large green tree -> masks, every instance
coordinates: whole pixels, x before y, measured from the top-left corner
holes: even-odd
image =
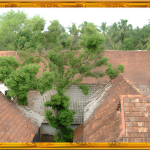
[[[46,102],[44,105],[47,107],[51,107],[53,111],[47,110],[45,112],[45,116],[49,124],[54,128],[56,128],[55,141],[58,142],[72,142],[74,134],[74,130],[66,126],[70,126],[73,121],[73,116],[76,112],[69,109],[70,101],[69,103],[70,98],[65,95],[66,89],[69,85],[76,84],[80,88],[85,95],[87,95],[89,91],[89,85],[85,85],[81,84],[83,77],[89,77],[87,76],[98,78],[103,76],[108,75],[111,79],[118,75],[118,73],[124,71],[124,67],[120,64],[116,69],[111,67],[113,66],[108,63],[109,58],[103,56],[101,46],[105,41],[103,34],[99,33],[97,26],[92,23],[85,22],[81,25],[80,30],[80,43],[84,49],[81,51],[76,50],[72,50],[69,45],[68,50],[63,50],[60,39],[63,34],[65,35],[65,28],[56,20],[49,22],[51,23],[46,32],[42,32],[43,28],[43,22],[41,21],[36,22],[32,28],[29,27],[19,32],[16,37],[16,46],[18,49],[18,54],[20,58],[23,62],[15,64],[16,62],[13,57],[15,68],[9,72],[9,68],[14,66],[9,66],[10,62],[5,57],[5,62],[2,58],[2,76],[0,76],[3,80],[6,85],[9,89],[7,95],[12,97],[17,96],[17,103],[23,105],[28,105],[27,98],[27,94],[29,90],[36,89],[40,91],[41,95],[45,92],[55,87],[57,93],[51,96],[51,100]],[[39,67],[38,63],[41,61],[44,62],[46,67],[49,67],[49,72],[44,68],[42,75],[38,78],[35,78],[35,76],[38,72]],[[34,51],[36,49],[32,49],[33,45],[36,45],[33,36],[38,35],[38,34],[45,38],[42,42],[40,41],[36,43],[40,43],[36,47],[38,51]],[[105,72],[99,71],[92,72],[92,68],[93,69],[102,66],[107,66],[108,68]],[[79,30],[76,29],[73,37],[73,41],[76,41],[77,33]],[[29,33],[32,33],[32,39],[28,42],[28,37]],[[24,49],[27,43],[30,43],[29,47],[25,50]],[[48,60],[48,65],[43,61]],[[36,56],[31,54],[35,52]],[[76,75],[79,74],[79,75],[76,79]],[[45,47],[47,47],[48,51]],[[18,70],[18,66],[20,67]]]
[[[65,28],[62,26],[58,20],[54,20],[49,22],[51,23],[48,27],[48,31],[49,29],[48,36],[49,47],[50,46],[49,48],[58,47],[60,46],[60,42],[59,37],[61,34],[61,33],[65,32]]]
[[[31,47],[31,43],[30,42],[32,38],[32,34],[31,30],[27,29],[23,30],[21,30],[15,35],[14,40],[14,44],[16,51],[17,49],[21,50],[25,50]]]
[[[107,46],[109,50],[117,50],[119,48],[119,44],[118,44],[120,40],[120,31],[118,27],[118,25],[115,21],[115,23],[112,23],[114,24],[108,27],[108,31],[106,35],[106,46]]]
[[[132,40],[134,39],[130,38],[125,38],[123,44],[123,50],[133,50],[133,44]]]
[[[19,10],[16,12],[12,10],[11,10],[6,13],[1,14],[0,17],[0,36],[1,40],[0,45],[1,43],[0,49],[3,50],[15,50],[15,48],[13,42],[15,34],[19,32],[20,29],[23,25],[24,21],[27,17],[27,16],[23,11],[19,11]],[[2,48],[4,49],[1,49]]]
[[[108,26],[106,25],[107,23],[106,22],[102,22],[101,25],[100,27],[99,25],[100,31],[100,33],[101,31],[105,38],[105,36],[106,32],[107,34]]]
[[[46,20],[42,17],[39,16],[41,15],[34,15],[34,16],[30,18],[28,16],[24,21],[24,25],[22,27],[23,30],[28,29],[29,29],[33,32],[34,31],[39,31],[37,30],[43,31],[44,29],[45,23],[46,25]]]
[[[72,23],[72,26],[65,27],[69,30],[70,34],[70,35],[74,35],[77,28],[76,23]]]
[[[35,76],[39,71],[40,65],[37,64],[41,61],[37,61],[34,56],[31,57],[30,58],[28,54],[28,58],[26,57],[25,56],[26,60],[21,63],[16,60],[17,59],[10,55],[8,57],[4,56],[0,56],[0,81],[4,82],[7,87],[8,87],[7,96],[8,96],[12,97],[17,96],[17,103],[21,105],[28,105],[27,99],[27,95],[29,90],[33,90],[38,89],[42,95],[45,91],[52,89],[53,82],[54,80],[54,74],[46,71],[45,70],[39,78],[36,78]]]
[[[51,96],[51,100],[44,103],[45,107],[51,107],[53,111],[47,110],[45,112],[45,116],[49,124],[54,128],[56,128],[55,141],[58,142],[72,142],[74,134],[74,130],[66,126],[70,126],[73,121],[73,116],[76,112],[69,109],[70,101],[69,103],[70,97],[65,96],[66,88],[71,85],[76,84],[80,88],[85,95],[87,95],[89,91],[89,85],[83,85],[80,83],[84,77],[88,77],[89,76],[97,78],[107,75],[111,78],[115,77],[120,71],[123,72],[124,70],[123,66],[119,66],[116,70],[110,65],[108,63],[109,58],[102,56],[102,52],[99,48],[104,41],[104,36],[98,32],[97,27],[93,24],[89,23],[84,30],[81,37],[82,39],[82,44],[86,47],[82,51],[78,51],[69,49],[64,51],[56,48],[49,50],[41,50],[43,57],[49,61],[48,66],[50,70],[49,71],[50,75],[44,76],[45,78],[39,82],[39,79],[37,87],[41,92],[41,94],[46,90],[53,88],[50,86],[46,89],[43,88],[47,86],[45,80],[49,77],[51,78],[47,81],[51,85],[52,83],[55,88],[57,93]],[[108,69],[104,72],[100,71],[94,72],[90,71],[95,68],[103,65],[107,66],[108,64]],[[54,27],[50,30],[51,32],[58,28],[58,22],[56,22],[56,27]],[[80,74],[78,78],[74,78],[76,74]],[[94,60],[94,64],[90,62]],[[61,29],[59,33],[61,35]],[[38,55],[41,56],[42,58],[42,55]],[[67,68],[64,67],[67,66]],[[41,87],[41,89],[38,88]]]
[[[121,42],[122,44],[125,37],[126,31],[128,27],[127,24],[128,20],[121,19],[119,23],[118,21],[118,26],[120,30],[121,38]]]

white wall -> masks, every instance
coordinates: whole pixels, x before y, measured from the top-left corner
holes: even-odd
[[[69,91],[65,93],[65,95],[71,97],[70,102],[69,110],[75,110],[77,112],[74,116],[74,120],[72,124],[80,124],[84,121],[83,117],[84,112],[84,108],[88,99],[98,90],[102,88],[103,86],[99,84],[90,84],[90,88],[89,95],[84,95],[81,90],[76,85],[72,85],[68,88],[65,90]],[[46,92],[41,96],[39,92],[40,91],[35,90],[33,91],[29,91],[27,97],[28,97],[28,101],[29,105],[28,107],[29,109],[34,111],[38,113],[42,116],[44,116],[45,112],[46,109],[53,110],[50,107],[48,108],[44,106],[44,104],[45,102],[50,100],[51,99],[51,95],[53,95],[57,92],[54,89]],[[44,119],[43,123],[47,123],[46,119]]]
[[[0,83],[0,90],[5,96],[5,91],[9,89],[3,84],[5,83]]]
[[[57,130],[48,124],[42,124],[40,128],[41,132],[40,130],[41,134],[44,134],[55,135],[55,131]],[[77,128],[79,125],[79,124],[74,125],[74,124],[68,127],[71,127],[73,129]]]

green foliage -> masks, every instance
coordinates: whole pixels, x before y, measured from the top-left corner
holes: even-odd
[[[93,77],[97,79],[107,74],[112,78],[117,75],[120,71],[123,72],[125,68],[121,65],[117,66],[117,69],[115,69],[108,65],[108,60],[110,59],[106,57],[102,57],[102,52],[104,52],[105,41],[115,43],[115,47],[119,49],[122,47],[121,40],[123,41],[126,35],[130,35],[129,32],[125,35],[124,31],[127,33],[126,25],[121,30],[121,26],[115,24],[111,29],[112,32],[114,28],[117,32],[111,35],[108,28],[106,27],[106,23],[103,23],[103,33],[101,34],[97,28],[97,26],[91,23],[85,21],[78,30],[74,22],[70,28],[69,26],[70,35],[65,32],[65,28],[60,24],[58,20],[51,21],[47,31],[42,32],[44,28],[45,23],[44,18],[40,18],[39,16],[36,16],[32,18],[25,18],[22,26],[17,32],[13,42],[15,49],[18,49],[17,53],[19,56],[22,62],[19,69],[15,71],[16,68],[5,64],[2,68],[2,76],[0,76],[4,81],[9,89],[8,96],[12,97],[17,96],[17,103],[24,105],[28,105],[27,100],[27,94],[29,90],[33,90],[38,89],[41,95],[45,92],[52,89],[54,86],[57,93],[51,96],[51,100],[43,104],[47,107],[51,107],[53,111],[47,110],[45,112],[45,116],[48,122],[52,127],[57,129],[55,140],[58,142],[72,142],[74,133],[72,129],[66,127],[72,124],[73,119],[73,115],[77,112],[69,110],[69,102],[70,98],[65,95],[66,89],[69,85],[76,84],[82,90],[83,94],[88,95],[89,91],[89,85],[85,85],[81,84],[83,77]],[[43,73],[40,77],[36,79],[35,75],[37,74],[39,67],[37,64],[41,62],[45,63],[45,68],[43,69]],[[102,71],[90,71],[93,69],[100,66],[108,66],[108,68],[104,74]],[[43,60],[43,58],[49,61],[48,66]],[[74,79],[76,74],[80,74],[78,78]],[[82,54],[78,50],[83,47]],[[50,71],[46,71],[46,67],[49,67]],[[36,51],[36,56],[32,55]],[[11,48],[11,42],[8,42]],[[8,67],[13,68],[13,70],[8,68]],[[109,35],[111,38],[108,38]],[[79,36],[79,32],[81,33]]]
[[[24,26],[22,28],[23,30],[28,29],[30,29],[32,31],[43,31],[44,27],[46,23],[46,19],[45,21],[43,17],[40,17],[40,15],[35,15],[31,18],[26,18],[24,21]]]
[[[38,83],[38,90],[39,90],[41,95],[43,95],[43,93],[47,91],[52,89],[54,81],[54,74],[49,72],[50,71],[47,71],[43,72],[41,76],[37,79]]]
[[[110,58],[108,57],[101,56],[103,57],[99,60],[97,60],[94,62],[94,66],[97,67],[104,65],[104,66],[108,65],[108,62]]]
[[[11,55],[7,56],[9,57],[4,56],[0,56],[0,81],[4,82],[5,80],[9,78],[9,75],[19,67],[19,65],[16,59],[17,58],[15,58]]]
[[[105,72],[110,78],[111,79],[115,77],[119,74],[119,71],[114,68],[112,68],[112,64],[109,64],[108,67]]]
[[[70,97],[68,97],[61,93],[61,95],[60,96],[59,92],[54,95],[51,95],[51,101],[46,102],[43,104],[47,107],[51,106],[54,111],[58,110],[58,116],[56,117],[52,116],[52,111],[48,110],[45,111],[45,116],[48,121],[49,124],[54,128],[58,128],[59,126],[63,126],[63,127],[59,132],[58,130],[56,131],[55,135],[55,139],[53,139],[57,142],[71,142],[73,139],[74,134],[73,129],[64,127],[67,126],[69,126],[73,120],[73,115],[77,112],[68,109],[70,102],[69,104]],[[63,136],[63,139],[61,138],[60,133],[61,132]]]
[[[142,50],[148,50],[146,51],[150,50],[150,39],[149,36],[146,40],[146,44],[142,47]]]
[[[97,79],[100,77],[106,76],[104,75],[106,74],[101,71],[99,71],[89,72],[91,71],[87,72],[84,74],[84,77],[88,77],[89,76],[93,77]]]
[[[27,29],[25,30],[21,30],[15,35],[14,40],[14,45],[16,49],[22,50],[26,49],[25,50],[29,48],[30,46],[30,42],[32,35],[32,34],[31,30]]]
[[[43,49],[45,42],[45,35],[40,31],[34,31],[33,36],[32,34],[32,38],[30,42],[31,44],[30,43],[31,47],[33,47],[35,49],[42,50],[43,50]]]
[[[58,20],[54,20],[49,22],[52,24],[48,27],[48,30],[53,33],[54,32],[56,32],[57,35],[59,35],[63,32],[65,32],[65,28],[60,24]]]
[[[72,140],[74,136],[74,130],[71,128],[63,127],[61,130],[62,133],[64,137],[64,139],[61,139],[61,138],[59,130],[56,130],[54,140],[56,142],[73,142],[73,140]]]
[[[61,130],[61,131],[66,142],[73,142],[74,132],[74,130],[73,129],[68,127],[67,129],[67,127],[63,127]]]
[[[61,138],[60,133],[59,129],[58,131],[57,129],[55,132],[54,138],[54,142],[66,142],[66,140]]]
[[[49,34],[48,35],[48,42],[50,42],[52,46],[53,47],[57,45],[60,45],[59,37],[61,34],[61,33],[65,32],[65,28],[60,24],[58,20],[54,20],[49,22],[51,23],[49,27],[48,25]]]
[[[68,33],[64,32],[60,34],[59,38],[61,43],[62,44],[63,48],[66,48],[67,45],[67,41],[70,36]],[[71,45],[70,43],[68,47]],[[71,42],[70,42],[71,43]]]
[[[26,65],[22,67],[19,69],[18,69],[10,74],[8,79],[5,79],[4,83],[5,83],[8,88],[12,90],[8,91],[8,95],[12,97],[17,96],[17,103],[21,105],[26,105],[26,106],[28,105],[27,98],[27,94],[28,92],[31,88],[36,89],[37,89],[37,83],[35,75],[40,71],[38,70],[40,67],[40,66],[36,64],[31,64],[33,65],[29,64],[31,65]]]
[[[108,24],[106,22],[102,22],[101,25],[100,27],[99,25],[100,31],[101,32],[102,32],[104,36],[104,38],[106,33],[108,29],[109,28],[105,25]]]
[[[123,50],[133,50],[133,45],[132,38],[125,38],[123,42]]]
[[[90,71],[91,67],[90,67],[86,65],[82,65],[79,69],[79,73],[82,74],[86,73],[86,72]]]
[[[121,64],[120,63],[117,67],[117,68],[121,73],[125,73],[124,72],[125,67]]]
[[[118,75],[120,71],[122,73],[123,73],[125,68],[124,66],[120,64],[120,65],[117,66],[117,69],[113,68],[112,69],[112,64],[109,64],[108,67],[105,72],[110,78],[111,79],[112,79]]]
[[[66,49],[68,49],[71,45],[73,41],[73,38],[75,37],[72,36],[70,37],[66,40]]]
[[[90,91],[89,85],[78,84],[80,85],[78,87],[82,90],[83,94],[88,95],[89,93],[89,89]]]
[[[64,94],[62,95],[58,94],[60,93],[55,93],[57,94],[51,96],[51,101],[49,102],[45,102],[45,104],[44,105],[48,107],[48,106],[52,107],[53,111],[54,110],[56,105],[57,105],[59,111],[62,107],[66,109],[69,107],[70,103],[69,104],[70,97],[65,96]]]
[[[98,33],[97,34],[89,36],[86,40],[85,43],[86,48],[92,52],[93,52],[99,48],[100,44],[102,44],[104,41],[104,39],[102,35]]]
[[[73,121],[73,115],[77,112],[67,109],[69,108],[65,109],[61,109],[58,114],[58,119],[59,119],[61,124],[65,126],[70,126]]]
[[[45,24],[45,20],[39,20],[34,24],[33,29],[33,31],[43,31],[44,29]]]
[[[43,19],[45,18],[38,16],[40,15],[35,15],[34,17],[30,18],[26,18],[24,22],[24,24],[22,28],[24,30],[28,30],[32,33],[30,37],[30,40],[23,45],[25,45],[23,49],[25,50],[31,48],[40,50],[38,49],[40,48],[41,50],[41,46],[43,50],[43,47],[47,47],[44,45],[47,45],[46,40],[47,40],[45,32],[42,33],[42,32],[44,29],[45,23],[46,25],[46,20]],[[18,48],[19,50],[21,49],[19,48]]]
[[[19,11],[19,10],[16,12],[11,9],[11,10],[6,13],[1,14],[0,17],[0,34],[1,42],[2,42],[4,47],[7,47],[7,50],[14,50],[14,46],[13,43],[15,34],[19,31],[22,26],[22,24],[23,24],[26,17],[26,15],[23,11]]]
[[[32,56],[33,57],[29,57],[20,65],[23,66],[34,63],[35,62],[34,59],[36,57]]]
[[[79,43],[90,52],[92,52],[92,53],[97,51],[102,43],[104,43],[104,36],[98,32],[97,28],[92,24],[88,24],[85,28],[84,26],[84,30],[83,34],[81,34],[82,41]],[[89,35],[90,33],[90,37]]]
[[[59,119],[51,115],[53,114],[52,111],[48,110],[45,111],[45,116],[50,126],[51,125],[53,128],[57,128],[60,124],[59,120],[57,120]]]
[[[8,95],[8,91],[9,90],[5,91],[5,96],[9,99],[11,99],[11,96]]]
[[[83,77],[93,77],[97,79],[104,76],[106,74],[111,78],[115,77],[120,72],[124,72],[124,66],[118,64],[117,69],[112,68],[108,63],[109,58],[101,56],[105,49],[122,49],[124,44],[125,49],[128,49],[132,42],[125,39],[132,39],[134,49],[137,45],[149,47],[149,26],[145,26],[142,30],[133,30],[132,26],[127,25],[128,20],[122,20],[118,23],[114,23],[111,27],[106,27],[106,22],[101,24],[100,28],[102,33],[99,33],[100,31],[95,24],[85,21],[80,25],[78,30],[75,23],[68,27],[70,34],[66,33],[64,28],[58,20],[51,21],[47,31],[43,31],[46,21],[38,15],[31,18],[28,18],[24,12],[17,11],[17,13],[12,10],[0,16],[0,35],[1,39],[0,46],[0,50],[18,50],[17,52],[23,64],[19,64],[16,59],[10,56],[8,58],[4,57],[0,57],[0,80],[4,82],[9,89],[6,94],[9,98],[17,96],[17,103],[23,105],[28,105],[27,96],[28,91],[38,89],[41,95],[45,92],[55,87],[57,93],[51,96],[51,100],[43,104],[47,107],[51,107],[55,114],[52,111],[46,110],[45,115],[48,123],[57,129],[55,137],[55,142],[72,142],[74,133],[73,129],[65,127],[70,125],[73,120],[74,111],[69,110],[69,102],[70,98],[65,95],[65,88],[75,83],[82,90],[83,94],[88,95],[90,86],[79,83],[83,80]],[[37,80],[35,76],[38,72],[39,66],[36,64],[43,62],[45,66],[43,73]],[[90,71],[93,69],[100,66],[108,66],[108,68],[104,74],[102,71]],[[49,60],[48,66],[45,63],[42,58]],[[78,50],[83,49],[81,54],[78,55]],[[74,79],[76,74],[80,74],[78,78]],[[37,50],[35,55],[30,55]],[[51,71],[46,71],[47,66]],[[19,50],[23,50],[20,54]],[[64,69],[66,65],[68,69]],[[94,59],[94,63],[90,63],[93,61]],[[20,69],[16,69],[19,67],[20,65]]]
[[[76,23],[72,23],[72,26],[71,27],[69,26],[65,28],[69,29],[70,34],[73,35],[74,35],[77,28],[76,25]]]

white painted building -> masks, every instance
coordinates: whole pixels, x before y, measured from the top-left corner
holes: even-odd
[[[5,91],[9,89],[7,87],[4,83],[0,83],[0,90],[5,96]]]

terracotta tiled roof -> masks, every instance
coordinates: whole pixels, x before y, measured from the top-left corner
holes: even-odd
[[[19,56],[17,55],[17,51],[0,51],[0,56],[4,56],[9,57],[7,56],[12,55],[14,57],[20,62],[19,60]],[[36,76],[38,79],[39,75],[40,77],[42,73],[45,66],[44,63],[40,62],[39,65],[42,67],[38,69],[40,70],[39,71]],[[44,62],[45,61],[48,66],[48,62],[45,58]],[[31,54],[31,56],[36,56],[36,54]],[[21,62],[22,62],[22,61],[21,60]],[[47,69],[48,71],[48,68]],[[0,83],[1,83],[1,82],[0,81]]]
[[[0,56],[4,56],[8,57],[10,55],[14,56],[17,60],[19,57],[17,54],[17,51],[0,51]]]
[[[32,120],[34,119],[32,115],[29,116],[29,114],[24,114],[26,113],[23,107],[19,106],[12,101],[5,97],[1,91],[0,94],[0,142],[31,142],[36,132],[38,131],[39,125],[36,120]]]
[[[149,59],[150,55],[150,51],[130,51],[116,50],[113,50],[109,51],[105,51],[104,56],[109,57],[110,57],[110,60],[108,62],[113,64],[113,68],[114,66],[116,68],[118,64],[122,64],[125,68],[125,72],[123,73],[124,77],[128,79],[131,83],[135,85],[136,84],[146,84],[144,85],[150,84],[150,64]],[[106,83],[111,80],[107,77],[109,76],[106,76],[98,80],[101,84]]]
[[[124,111],[125,125],[125,133],[123,136],[123,142],[150,142],[150,106],[150,96],[144,96],[140,97],[136,95],[129,96],[129,95],[127,96],[123,96],[122,99],[124,107]]]
[[[142,93],[132,85],[125,79],[121,73],[120,74],[108,83],[103,89],[96,92],[89,100],[84,110],[84,121],[83,138],[83,142],[114,142],[119,136],[122,129],[122,123],[118,117],[117,108],[119,104],[121,95],[142,95]],[[75,134],[79,132],[78,128],[74,130],[75,139],[73,140],[79,143],[81,139]]]
[[[75,130],[74,138],[73,142],[83,142],[83,137],[84,127],[84,123],[80,124]]]
[[[150,78],[149,80],[150,70],[149,58],[150,56],[150,51],[132,51],[114,50],[106,50],[103,56],[110,57],[110,59],[108,62],[113,64],[113,67],[116,68],[118,64],[123,64],[125,67],[125,73],[123,73],[124,77],[128,79],[132,84],[150,84]],[[96,79],[92,77],[88,77],[84,78],[83,79],[82,83],[94,83],[107,84],[110,80],[108,76],[103,76],[105,77],[99,78],[97,81]],[[11,55],[18,59],[19,58],[16,51],[0,51],[0,56],[7,56]],[[40,67],[38,74],[35,76],[38,77],[42,74],[44,66],[42,62],[38,65],[41,65],[41,69]],[[106,67],[99,67],[93,70],[97,71],[101,71],[101,70],[105,71],[106,69]],[[49,61],[45,60],[46,64],[48,64],[48,62]],[[80,50],[79,52],[81,53],[82,51]],[[48,71],[48,68],[47,69]]]
[[[150,84],[150,77],[149,79],[150,73],[150,65],[149,63],[150,51],[132,51],[114,50],[106,50],[103,55],[110,58],[109,63],[112,63],[114,68],[117,68],[117,65],[122,64],[125,68],[125,72],[123,73],[124,77],[128,79],[132,84],[141,84],[145,85]],[[101,78],[98,78],[98,80],[92,77],[84,77],[82,83],[94,83],[107,84],[110,80],[108,76],[107,75]],[[92,70],[94,71],[105,71],[106,69],[106,67],[98,67],[94,69]]]

